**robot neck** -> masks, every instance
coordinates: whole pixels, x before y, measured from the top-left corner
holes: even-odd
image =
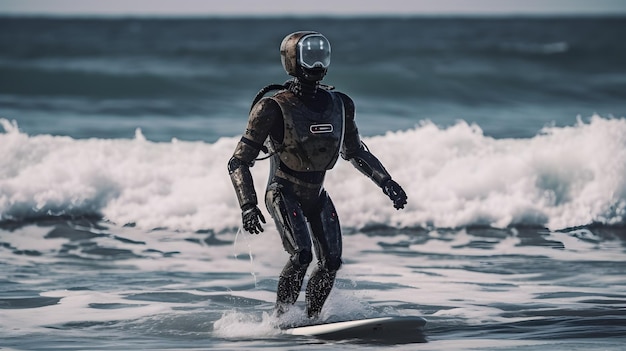
[[[305,101],[310,100],[314,100],[318,94],[319,82],[315,81],[311,81],[304,79],[297,78],[293,79],[289,89],[291,91],[300,98]]]
[[[323,111],[326,109],[329,102],[329,96],[320,86],[319,81],[311,81],[303,79],[295,78],[288,89],[293,92],[310,110],[318,113]]]

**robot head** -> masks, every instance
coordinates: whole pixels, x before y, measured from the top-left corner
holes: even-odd
[[[331,49],[329,41],[321,34],[313,31],[299,31],[286,36],[283,40],[280,47],[281,59],[283,67],[288,74],[295,77],[311,81],[318,81],[322,80],[326,73],[330,63],[330,59]]]

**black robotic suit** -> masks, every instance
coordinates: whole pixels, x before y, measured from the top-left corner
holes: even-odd
[[[318,263],[307,284],[306,293],[307,313],[309,317],[317,317],[332,288],[337,272],[341,265],[342,245],[341,229],[336,211],[331,199],[323,187],[325,173],[335,165],[339,155],[353,163],[357,169],[372,179],[394,203],[397,209],[402,208],[406,202],[406,195],[402,189],[391,177],[376,157],[365,148],[359,137],[354,118],[355,111],[353,102],[346,94],[325,89],[316,81],[295,78],[282,90],[271,97],[262,98],[253,106],[249,116],[248,125],[229,162],[228,168],[242,211],[244,229],[253,234],[263,230],[258,220],[265,221],[257,205],[257,200],[250,169],[261,150],[267,150],[271,155],[270,173],[265,198],[266,207],[273,218],[282,240],[283,247],[291,255],[280,275],[277,292],[276,312],[281,315],[298,298],[308,266],[312,260],[314,247]]]

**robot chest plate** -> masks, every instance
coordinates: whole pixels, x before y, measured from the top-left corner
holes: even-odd
[[[344,117],[342,108],[333,104],[330,108],[321,113],[314,113],[305,108],[295,108],[284,114],[284,137],[280,159],[290,168],[297,171],[320,171],[331,169],[337,160],[343,139],[344,127]]]

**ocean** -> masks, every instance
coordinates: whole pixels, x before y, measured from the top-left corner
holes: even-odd
[[[425,342],[383,345],[393,350],[623,350],[626,343],[626,57],[626,17],[540,17],[234,18],[60,18],[0,16],[0,350],[282,350],[379,349],[384,346],[355,340],[332,341],[282,335],[272,314],[278,275],[287,258],[271,218],[260,236],[240,232],[240,211],[225,167],[245,126],[252,98],[264,85],[288,80],[280,64],[279,45],[284,35],[303,28],[323,32],[332,44],[332,64],[324,82],[351,96],[357,107],[357,123],[364,142],[408,193],[408,206],[398,212],[380,190],[342,159],[326,177],[326,187],[337,208],[343,231],[344,263],[321,317],[325,321],[384,316],[418,316],[426,319]],[[263,194],[269,168],[267,161],[258,161],[252,169],[258,194]],[[301,320],[304,310],[303,293],[288,317]]]

